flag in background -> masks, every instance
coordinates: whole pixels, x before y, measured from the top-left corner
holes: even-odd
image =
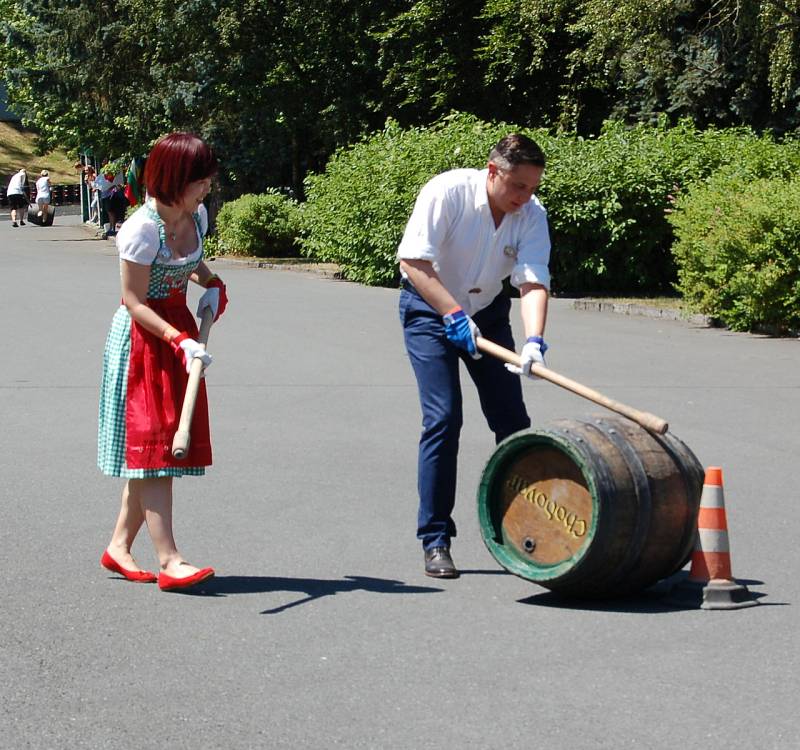
[[[143,202],[144,196],[144,191],[142,183],[142,179],[145,160],[143,157],[134,157],[131,161],[126,176],[125,195],[131,207]]]

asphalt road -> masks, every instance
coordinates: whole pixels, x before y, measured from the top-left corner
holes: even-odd
[[[734,575],[747,581],[760,605],[732,612],[676,608],[651,595],[597,605],[561,601],[534,584],[503,572],[484,548],[476,518],[476,488],[494,445],[467,383],[453,554],[464,575],[455,581],[425,578],[415,530],[415,464],[420,421],[415,383],[403,349],[395,290],[367,288],[305,274],[212,263],[227,283],[231,304],[209,340],[215,360],[208,373],[215,464],[206,477],[176,482],[176,534],[189,561],[217,568],[217,577],[196,594],[172,594],[122,581],[98,566],[117,513],[122,481],[103,477],[95,467],[96,414],[103,342],[119,297],[116,250],[69,217],[49,229],[0,223],[0,305],[5,356],[0,356],[0,489],[0,592],[0,745],[5,748],[188,748],[494,748],[520,746],[557,750],[640,748],[793,748],[798,737],[798,593],[800,500],[797,479],[800,342],[694,327],[687,323],[575,311],[568,300],[553,300],[547,336],[549,366],[621,401],[664,417],[704,464],[723,466]],[[585,418],[598,408],[548,383],[526,383],[526,400],[537,426],[558,418]],[[134,550],[142,565],[156,565],[144,531]]]

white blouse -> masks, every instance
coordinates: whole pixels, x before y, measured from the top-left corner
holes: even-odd
[[[180,265],[195,261],[202,250],[202,238],[208,230],[208,216],[205,206],[201,204],[198,208],[199,226],[197,234],[198,241],[196,249],[186,257],[174,258],[168,248],[162,251],[158,222],[152,218],[146,206],[141,207],[125,221],[116,236],[116,244],[120,259],[144,265],[151,265],[154,261],[166,265]]]

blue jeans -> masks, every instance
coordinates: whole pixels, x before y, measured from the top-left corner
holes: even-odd
[[[457,461],[460,431],[463,422],[461,389],[459,375],[459,360],[463,361],[478,391],[482,411],[498,443],[513,433],[531,426],[523,400],[520,377],[507,371],[502,362],[488,355],[475,360],[446,339],[442,317],[405,281],[399,300],[399,311],[407,350],[417,380],[422,413],[422,432],[419,444],[418,473],[419,510],[417,535],[426,550],[438,546],[449,546],[450,538],[456,536],[456,528],[452,516],[455,500]],[[484,337],[510,349],[515,350],[509,318],[510,299],[502,292],[491,304],[472,317]]]

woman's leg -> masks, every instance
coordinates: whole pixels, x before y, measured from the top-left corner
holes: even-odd
[[[199,570],[185,561],[178,551],[174,540],[172,518],[172,487],[173,481],[171,477],[129,480],[133,493],[139,498],[144,514],[144,518],[160,564],[161,571],[174,578],[183,578],[194,574]]]
[[[142,570],[131,555],[131,547],[145,519],[144,512],[139,498],[135,492],[131,493],[131,480],[129,480],[123,488],[120,512],[107,550],[110,556],[120,565],[127,570],[136,571]]]

